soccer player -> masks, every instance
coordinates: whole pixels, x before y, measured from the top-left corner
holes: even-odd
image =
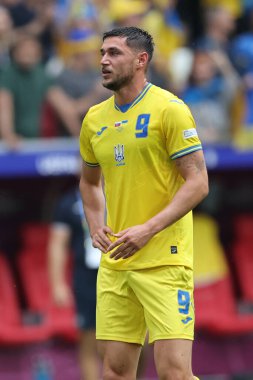
[[[191,113],[185,104],[173,94],[146,82],[146,72],[153,53],[153,39],[147,32],[135,27],[122,27],[104,33],[101,51],[102,84],[115,93],[111,98],[91,108],[84,119],[80,136],[80,149],[83,162],[80,184],[84,207],[94,247],[99,248],[102,252],[97,285],[97,314],[96,335],[99,351],[103,359],[103,380],[134,380],[141,348],[148,328],[149,342],[154,344],[154,358],[159,379],[174,380],[194,380],[191,367],[192,343],[194,331],[193,280],[193,250],[192,209],[208,194],[208,178],[202,149]],[[106,221],[104,221],[106,199]],[[102,184],[103,175],[104,190]]]

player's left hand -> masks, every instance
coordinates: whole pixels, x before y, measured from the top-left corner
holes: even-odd
[[[144,225],[138,225],[131,227],[112,235],[118,238],[117,240],[110,244],[107,250],[108,252],[114,249],[116,249],[110,254],[110,258],[117,260],[121,258],[125,259],[132,256],[150,240],[153,235],[148,228]]]

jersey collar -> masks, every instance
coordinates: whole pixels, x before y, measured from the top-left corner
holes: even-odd
[[[143,89],[137,97],[130,103],[125,104],[120,106],[115,101],[114,104],[115,109],[123,113],[127,112],[130,108],[134,107],[145,95],[148,91],[152,85],[151,83],[147,83],[144,87]]]

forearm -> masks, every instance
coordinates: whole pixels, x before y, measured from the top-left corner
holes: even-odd
[[[14,122],[13,117],[14,113],[12,97],[8,92],[9,91],[1,90],[0,95],[0,125],[1,135],[4,140],[7,140],[14,135],[15,135],[14,126]]]
[[[78,137],[80,132],[80,120],[78,116],[78,113],[74,111],[74,107],[72,110],[62,110],[59,114],[66,128],[70,134],[71,135],[75,137]]]
[[[60,244],[56,241],[51,241],[49,245],[49,250],[48,254],[49,254],[48,260],[49,268],[49,274],[50,282],[53,288],[57,287],[58,285],[65,284],[65,270],[67,262],[67,254],[68,256],[67,250],[60,242]]]
[[[35,11],[36,15],[36,17],[25,25],[15,28],[17,34],[22,33],[26,33],[31,34],[35,36],[39,36],[42,32],[48,28],[53,25],[53,6],[54,5],[50,4],[49,5],[38,2],[31,2],[36,4],[33,10]]]
[[[76,101],[77,110],[81,116],[85,115],[89,108],[95,104],[96,104],[101,101],[104,100],[110,96],[111,96],[110,92],[101,85],[100,80],[99,82],[95,84],[93,90],[90,91],[89,94],[80,98]]]
[[[67,96],[60,88],[55,87],[50,89],[48,93],[47,99],[59,116],[69,132],[73,136],[79,136],[80,130],[80,120],[78,112],[75,105],[74,101]]]
[[[81,177],[80,184],[80,190],[83,202],[84,210],[89,228],[91,238],[97,230],[101,228],[105,225],[105,200],[103,192],[101,183],[98,185],[88,183]]]
[[[16,28],[16,32],[17,34],[24,33],[28,33],[34,36],[38,36],[41,32],[42,33],[46,26],[43,22],[37,19],[24,26]]]
[[[206,181],[200,179],[199,181],[193,180],[189,180],[184,183],[178,191],[168,206],[145,223],[147,227],[153,235],[161,231],[174,223],[185,215],[201,202],[206,196],[208,191]]]

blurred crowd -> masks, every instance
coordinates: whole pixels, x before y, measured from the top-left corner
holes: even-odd
[[[114,27],[134,25],[146,29],[153,35],[156,47],[156,52],[148,73],[148,78],[152,83],[174,92],[188,104],[195,118],[200,138],[204,144],[234,144],[244,147],[253,147],[253,0],[196,0],[189,2],[181,0],[0,0],[0,125],[1,137],[11,149],[18,149],[22,144],[22,140],[29,138],[67,136],[78,136],[82,119],[90,106],[111,95],[100,83],[99,63],[100,59],[99,53],[102,33]]]

